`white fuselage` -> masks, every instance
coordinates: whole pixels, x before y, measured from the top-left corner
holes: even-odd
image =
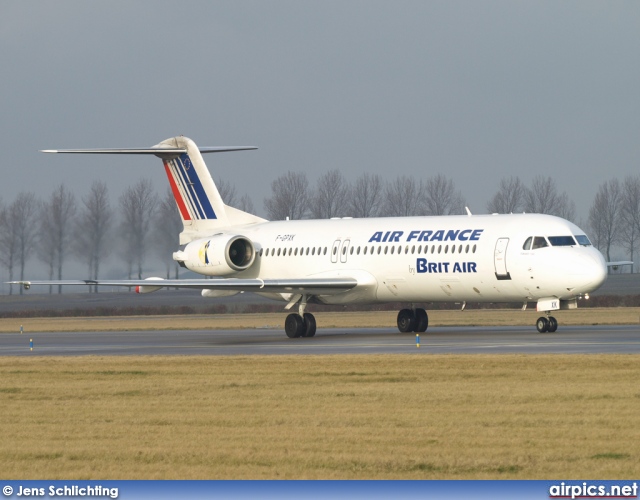
[[[247,269],[226,277],[263,279],[345,277],[356,278],[359,286],[339,294],[315,297],[321,302],[334,304],[388,302],[420,302],[455,301],[496,302],[535,301],[542,298],[573,299],[596,290],[606,280],[606,264],[600,252],[589,244],[579,244],[575,237],[585,237],[583,231],[572,223],[554,216],[531,214],[499,215],[277,221],[225,228],[222,233],[230,235],[242,235],[253,243],[256,254],[254,263]],[[191,243],[186,249],[192,257],[185,263],[187,268],[204,275],[217,275],[216,262],[204,256],[214,248],[204,248],[209,239],[203,238]],[[528,239],[537,237],[546,241],[546,246],[535,248],[524,246]],[[574,244],[551,244],[549,237],[574,237]],[[289,294],[264,294],[272,298],[289,300]]]

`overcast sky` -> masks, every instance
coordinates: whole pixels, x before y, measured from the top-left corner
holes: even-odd
[[[166,181],[160,160],[149,157],[75,157],[38,154],[38,149],[59,148],[151,146],[170,136],[185,134],[201,146],[256,145],[259,151],[210,155],[205,158],[213,176],[234,183],[239,195],[249,193],[261,215],[271,181],[289,170],[306,172],[312,182],[329,169],[340,168],[351,181],[365,172],[379,173],[388,180],[400,174],[426,178],[441,172],[454,180],[474,213],[483,213],[501,178],[515,174],[528,184],[535,175],[552,176],[575,202],[582,220],[601,181],[640,172],[640,1],[351,1],[112,1],[55,1],[1,0],[0,7],[1,134],[4,179],[0,184],[0,199],[9,203],[17,192],[30,190],[45,198],[61,182],[83,195],[94,178],[108,182],[113,199],[138,178],[153,178],[159,192],[165,193]]]

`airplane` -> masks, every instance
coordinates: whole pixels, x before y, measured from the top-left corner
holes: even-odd
[[[415,304],[430,302],[468,303],[521,302],[524,310],[529,302],[536,302],[537,311],[543,313],[535,324],[540,333],[557,331],[558,323],[551,312],[577,308],[579,299],[585,298],[603,284],[607,276],[607,263],[583,231],[573,223],[555,216],[539,214],[506,214],[474,215],[467,209],[467,215],[337,219],[268,221],[224,204],[202,157],[204,153],[250,150],[256,147],[229,147],[199,148],[190,138],[179,136],[163,141],[152,148],[43,150],[48,153],[66,153],[155,155],[161,159],[183,223],[179,239],[180,248],[172,257],[181,266],[206,277],[201,279],[88,280],[14,281],[27,289],[35,285],[91,285],[135,287],[138,293],[151,293],[165,287],[199,289],[203,297],[215,298],[247,292],[286,302],[285,310],[292,310],[283,322],[286,335],[291,338],[314,337],[317,327],[316,318],[305,309],[309,303],[339,305],[399,302],[408,304],[398,312],[397,327],[400,332],[425,332],[429,324],[428,312]]]

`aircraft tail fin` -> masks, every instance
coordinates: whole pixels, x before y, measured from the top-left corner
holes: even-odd
[[[224,152],[258,149],[254,147],[212,147],[200,148],[189,138],[182,136],[167,139],[150,148],[96,149],[42,150],[48,153],[120,154],[151,154],[161,158],[185,229],[180,235],[180,244],[184,244],[229,226],[255,223],[265,221],[258,217],[225,205],[206,165],[202,157],[202,153]]]
[[[185,151],[175,155],[165,155],[161,156],[170,185],[184,225],[184,229],[180,236],[180,243],[184,244],[195,239],[232,225],[247,224],[263,220],[249,214],[227,207],[224,203],[208,169],[202,157],[201,151],[192,140],[182,136],[165,140],[159,144],[155,148],[173,147]],[[203,148],[202,152],[215,152],[223,150],[223,148]],[[229,148],[224,150],[239,150],[241,148]]]

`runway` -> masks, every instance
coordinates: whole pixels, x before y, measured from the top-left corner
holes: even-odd
[[[12,334],[0,334],[0,356],[175,355],[282,355],[301,354],[305,355],[366,354],[498,354],[502,353],[551,354],[640,353],[640,325],[605,326],[566,326],[551,334],[538,334],[533,327],[435,327],[420,335],[420,348],[416,346],[416,334],[401,334],[389,329],[321,329],[314,338],[288,339],[282,330],[261,329],[247,330],[187,330],[131,331]],[[30,350],[30,339],[33,339],[33,350]]]

